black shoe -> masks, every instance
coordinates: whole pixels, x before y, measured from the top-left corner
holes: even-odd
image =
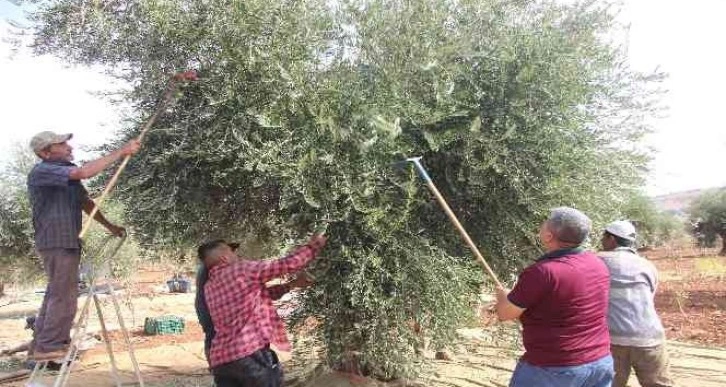
[[[46,369],[52,371],[60,371],[60,368],[61,370],[63,364],[58,362],[53,361],[49,361],[48,363],[47,361]],[[34,369],[37,363],[37,362],[33,360],[29,360],[25,362],[25,368],[30,370]]]

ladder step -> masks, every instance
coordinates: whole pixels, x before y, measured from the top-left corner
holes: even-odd
[[[75,322],[73,328],[74,332],[69,349],[63,360],[54,381],[51,385],[55,387],[62,387],[67,384],[74,366],[79,360],[79,345],[83,338],[87,334],[91,302],[93,299],[104,339],[106,341],[107,349],[112,368],[112,375],[116,386],[144,386],[143,381],[130,340],[128,331],[123,323],[123,317],[113,291],[107,293],[113,302],[115,311],[123,336],[126,340],[126,351],[131,359],[137,381],[130,383],[123,383],[120,379],[113,354],[111,341],[107,341],[108,334],[98,295],[97,285],[93,285],[88,289],[86,302],[82,308],[78,318]],[[47,371],[54,371],[48,366],[51,361],[37,361],[25,387],[50,387],[40,381]],[[107,283],[107,289],[111,286]],[[29,373],[25,372],[23,377]]]

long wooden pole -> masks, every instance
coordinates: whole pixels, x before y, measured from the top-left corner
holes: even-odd
[[[486,261],[475,244],[450,207],[424,168],[420,161],[422,157],[408,158],[407,160],[413,163],[419,175],[426,183],[430,190],[434,195],[437,200],[450,220],[454,225],[475,256],[477,262],[492,279],[498,288],[504,288],[497,276]]]
[[[196,73],[188,72],[174,75],[168,82],[166,90],[150,119],[146,122],[141,132],[136,139],[141,142],[148,131],[164,109],[175,92],[178,81],[185,80],[196,80]],[[126,155],[119,167],[106,186],[99,198],[95,200],[95,205],[85,222],[79,236],[80,240],[85,236],[89,229],[94,217],[99,210],[101,205],[104,201],[111,190],[115,185],[119,177],[129,162],[131,155]]]

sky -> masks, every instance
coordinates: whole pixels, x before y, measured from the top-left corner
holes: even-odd
[[[652,195],[696,189],[726,186],[726,174],[719,169],[726,163],[726,126],[722,117],[722,93],[726,88],[726,52],[723,41],[726,36],[726,24],[721,20],[726,13],[726,0],[692,0],[687,2],[672,0],[622,0],[619,20],[630,26],[627,39],[629,63],[635,70],[650,72],[658,68],[669,75],[664,85],[668,91],[663,101],[668,108],[665,118],[653,120],[655,132],[645,140],[656,151],[647,182],[647,192]],[[53,57],[35,57],[25,50],[13,54],[12,46],[3,39],[0,43],[0,133],[0,161],[6,160],[13,143],[27,143],[34,133],[44,130],[75,133],[72,146],[82,151],[76,152],[77,158],[89,157],[82,150],[103,144],[119,126],[121,112],[93,93],[120,87],[98,69],[72,67]],[[0,0],[0,37],[5,38],[9,35],[7,20],[22,21],[22,10],[9,0]]]
[[[101,70],[78,66],[71,66],[52,56],[33,56],[27,49],[14,52],[13,47],[6,38],[11,37],[7,20],[22,20],[23,14],[18,6],[6,0],[0,0],[0,137],[0,162],[7,159],[10,150],[19,143],[27,145],[34,133],[47,130],[65,133],[74,133],[74,138],[71,142],[77,159],[87,158],[89,154],[82,150],[95,147],[110,139],[117,128],[120,120],[120,113],[97,93],[120,87],[118,83],[103,74]]]
[[[669,109],[666,118],[654,122],[656,132],[648,138],[649,144],[657,151],[648,183],[648,191],[652,194],[658,194],[695,189],[726,186],[726,175],[720,169],[726,162],[726,122],[722,117],[724,98],[722,92],[726,87],[726,52],[723,48],[726,35],[726,24],[722,21],[726,12],[726,0],[693,0],[689,1],[661,0],[625,0],[621,19],[630,24],[629,45],[629,59],[632,67],[641,71],[650,71],[657,67],[670,75],[664,85],[669,91],[663,101]]]

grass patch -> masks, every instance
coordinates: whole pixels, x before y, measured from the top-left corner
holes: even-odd
[[[724,258],[716,257],[704,257],[696,260],[695,265],[695,272],[701,275],[705,276],[726,277],[726,261]]]
[[[23,361],[17,358],[11,357],[12,358],[0,359],[0,372],[14,372],[19,370],[23,368]]]

